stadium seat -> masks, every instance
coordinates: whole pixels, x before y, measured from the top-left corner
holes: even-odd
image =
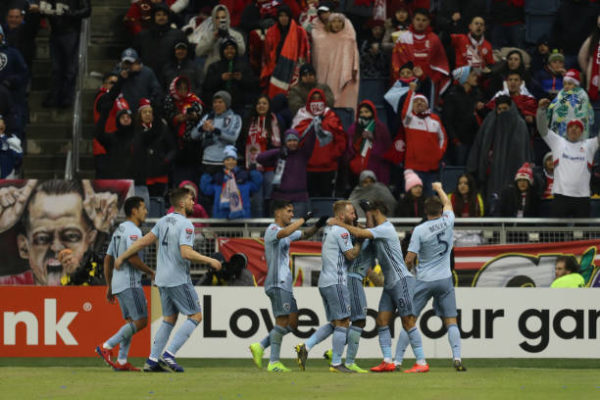
[[[153,196],[155,197],[150,197],[150,206],[148,212],[148,218],[160,218],[166,214],[165,201],[163,197]]]
[[[335,114],[339,117],[343,127],[346,132],[349,128],[354,122],[354,110],[351,108],[332,108]]]
[[[315,216],[319,216],[332,215],[332,206],[334,202],[342,198],[330,197],[316,197],[310,199],[310,208],[315,214]]]
[[[387,90],[389,79],[385,78],[384,79],[372,78],[361,78],[359,86],[359,102],[366,100],[370,100],[378,107],[383,105],[385,101],[383,97]]]
[[[445,191],[448,193],[455,191],[458,179],[459,176],[465,172],[465,168],[462,166],[447,166],[441,169],[441,182]]]

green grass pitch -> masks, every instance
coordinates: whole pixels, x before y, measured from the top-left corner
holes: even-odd
[[[236,399],[364,399],[368,400],[417,399],[500,399],[504,400],[525,399],[583,399],[600,398],[600,360],[514,359],[485,359],[465,360],[468,372],[458,373],[451,368],[449,360],[431,360],[431,372],[424,374],[387,373],[383,374],[336,374],[328,372],[326,361],[310,359],[305,373],[298,370],[294,360],[284,360],[284,364],[294,370],[289,374],[274,374],[258,370],[249,359],[179,359],[180,364],[187,370],[184,374],[165,373],[155,374],[128,372],[114,372],[102,363],[101,359],[69,358],[34,359],[30,358],[0,358],[0,399],[34,399]],[[360,360],[359,365],[365,368],[376,364],[381,360]],[[132,359],[132,364],[141,367],[144,359]],[[412,360],[406,360],[404,365],[409,366]]]

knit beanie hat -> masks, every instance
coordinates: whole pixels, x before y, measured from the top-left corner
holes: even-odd
[[[223,160],[227,159],[228,158],[233,158],[237,160],[238,159],[237,150],[235,146],[231,145],[227,145],[224,150],[223,153]]]
[[[570,82],[569,81],[573,83],[577,86],[579,86],[581,81],[580,78],[580,74],[578,70],[574,69],[569,69],[566,73],[563,78],[563,81],[568,82]]]
[[[553,61],[557,60],[565,62],[564,61],[564,55],[558,49],[554,49],[548,57],[548,63],[550,63]]]
[[[286,130],[284,135],[285,141],[286,142],[290,140],[295,140],[299,141],[300,139],[299,133],[294,129],[289,129],[287,130]]]
[[[515,181],[517,181],[521,179],[524,179],[528,181],[531,186],[533,183],[533,174],[532,169],[529,163],[526,162],[520,167],[515,176]]]
[[[231,104],[231,95],[226,91],[222,90],[217,92],[213,95],[213,100],[218,98],[224,101],[226,105],[227,108],[230,108]]]
[[[152,106],[150,100],[146,98],[141,98],[139,102],[138,111],[139,112],[143,109],[149,107],[151,108]]]
[[[364,170],[360,173],[359,178],[359,183],[362,183],[365,179],[370,178],[375,182],[377,182],[377,180],[376,176],[374,172],[370,170]]]
[[[405,192],[409,192],[412,188],[418,185],[423,186],[422,180],[419,177],[412,169],[406,169],[404,172],[405,188]]]
[[[465,66],[454,69],[452,72],[453,79],[457,81],[458,83],[462,85],[466,82],[469,75],[471,71],[471,66]]]

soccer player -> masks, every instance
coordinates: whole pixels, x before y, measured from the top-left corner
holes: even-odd
[[[439,197],[431,197],[426,199],[424,208],[427,220],[416,227],[411,238],[406,257],[406,266],[412,270],[415,266],[417,258],[416,275],[417,281],[413,303],[413,309],[418,316],[430,298],[434,299],[433,304],[436,314],[442,318],[448,332],[448,339],[451,347],[453,358],[453,364],[456,370],[461,372],[466,370],[461,360],[461,351],[460,332],[457,325],[457,314],[456,301],[450,262],[450,256],[453,243],[453,230],[455,217],[451,203],[439,182],[433,182],[432,187]],[[399,336],[397,346],[395,364],[401,365],[405,350],[409,342],[407,333],[403,330]]]
[[[140,252],[129,257],[123,264],[119,270],[113,271],[113,259],[124,253],[131,244],[142,237],[140,226],[145,221],[147,213],[146,205],[141,197],[130,197],[125,201],[124,208],[127,220],[119,225],[113,234],[104,261],[104,272],[107,284],[107,300],[114,305],[116,295],[123,317],[128,322],[121,327],[119,331],[100,346],[96,347],[96,352],[116,371],[140,371],[126,360],[133,335],[146,327],[147,323],[147,302],[141,284],[142,272],[154,279],[155,272],[143,262],[143,256]],[[116,362],[112,362],[112,349],[119,343],[119,352]]]
[[[342,364],[341,360],[347,337],[351,313],[350,296],[347,284],[347,278],[348,264],[359,256],[361,245],[358,241],[353,246],[351,236],[346,229],[335,225],[325,227],[322,242],[322,268],[319,278],[318,285],[329,323],[322,326],[305,342],[296,346],[297,360],[301,370],[305,370],[308,353],[311,348],[333,334],[332,343],[332,358],[329,370],[333,372],[342,372],[346,373],[355,372]],[[346,224],[352,224],[356,219],[355,209],[350,201],[339,200],[333,204],[333,213],[336,219]]]
[[[265,256],[268,268],[267,276],[264,283],[265,291],[271,302],[276,324],[267,337],[261,341],[250,345],[250,349],[256,366],[261,368],[264,348],[270,345],[271,349],[270,361],[267,370],[271,372],[290,372],[289,368],[285,367],[280,361],[280,349],[283,336],[297,328],[298,308],[292,291],[293,281],[289,261],[290,242],[308,238],[315,234],[319,228],[325,225],[326,218],[322,217],[315,225],[303,231],[298,229],[312,217],[312,211],[292,223],[291,221],[294,215],[294,207],[291,202],[284,200],[274,200],[273,204],[274,222],[267,227],[264,238],[265,248]]]
[[[144,372],[161,372],[168,370],[175,372],[184,372],[183,368],[176,363],[175,354],[187,340],[202,319],[200,303],[191,281],[190,268],[190,263],[207,264],[216,270],[221,269],[221,263],[217,260],[203,255],[193,250],[194,234],[194,228],[192,224],[185,216],[193,212],[194,199],[192,194],[187,188],[177,188],[170,193],[170,200],[175,212],[162,217],[148,234],[132,244],[115,262],[115,269],[119,269],[125,260],[142,249],[158,242],[157,257],[157,268],[155,282],[159,289],[163,316],[163,321],[155,336],[150,355],[144,366]],[[189,317],[177,332],[166,351],[162,354],[180,312]]]
[[[344,227],[354,236],[359,239],[370,239],[373,245],[384,275],[384,290],[381,297],[376,322],[378,329],[379,342],[384,358],[381,364],[370,369],[374,372],[390,372],[395,370],[395,366],[392,360],[391,336],[389,326],[396,309],[401,319],[402,325],[408,333],[410,343],[417,359],[416,364],[405,373],[428,372],[429,368],[424,355],[421,336],[416,325],[416,314],[413,309],[413,295],[415,280],[407,269],[403,259],[401,245],[394,227],[386,218],[387,208],[383,202],[377,200],[365,207],[367,217],[373,218],[375,227],[364,229],[341,223],[333,218],[332,223]]]

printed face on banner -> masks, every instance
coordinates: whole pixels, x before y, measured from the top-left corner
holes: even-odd
[[[95,243],[101,232],[108,235],[118,213],[119,204],[123,202],[132,185],[131,181],[97,181],[93,183],[87,180],[79,181],[53,180],[45,181],[30,180],[28,181],[5,181],[0,184],[0,207],[2,211],[0,221],[0,242],[5,255],[4,261],[0,267],[0,284],[30,284],[54,286],[61,286],[61,278],[73,272],[88,262]],[[59,260],[59,253],[66,248],[69,254]],[[29,281],[14,277],[30,276]]]

